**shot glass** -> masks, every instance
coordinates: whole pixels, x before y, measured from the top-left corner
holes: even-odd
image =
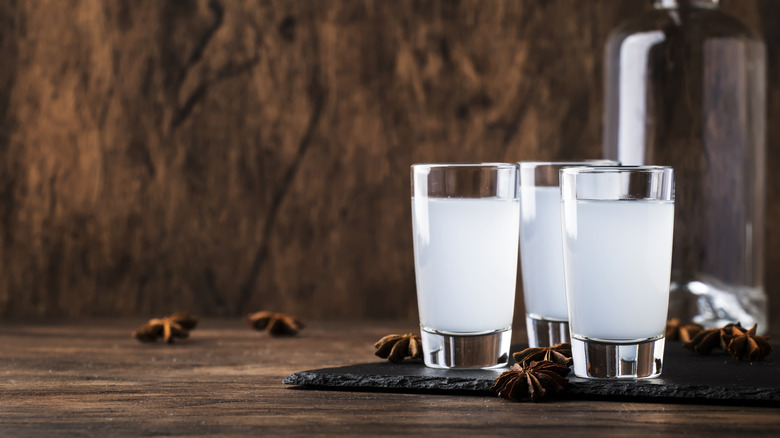
[[[642,378],[659,376],[662,370],[664,346],[664,331],[668,307],[673,234],[674,200],[673,168],[658,166],[566,168],[560,171],[564,269],[574,369],[576,376],[590,378]]]
[[[559,182],[559,172],[561,168],[577,166],[616,166],[619,162],[607,160],[590,160],[582,161],[540,162],[524,161],[518,163],[521,206],[520,239],[520,253],[524,300],[526,312],[526,325],[530,347],[543,347],[569,341],[569,331],[564,278],[561,229],[561,202]]]
[[[504,366],[508,363],[516,282],[519,235],[519,200],[517,194],[517,165],[504,163],[485,163],[481,164],[416,164],[411,167],[412,191],[412,210],[415,270],[424,362],[426,366],[434,368],[491,368]]]

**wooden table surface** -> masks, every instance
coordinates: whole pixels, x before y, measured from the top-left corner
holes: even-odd
[[[0,322],[0,436],[137,436],[160,435],[186,436],[295,435],[462,435],[561,436],[630,436],[675,435],[698,436],[780,436],[780,412],[779,408],[656,403],[584,401],[554,401],[542,403],[513,403],[494,397],[305,390],[291,388],[281,383],[283,378],[296,371],[377,361],[371,344],[384,334],[416,330],[414,323],[379,323],[312,322],[295,338],[274,338],[248,328],[239,320],[204,320],[188,339],[172,345],[138,343],[129,335],[143,320],[91,321],[53,322]]]

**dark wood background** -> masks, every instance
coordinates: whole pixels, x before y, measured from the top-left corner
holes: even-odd
[[[236,316],[260,309],[289,311],[307,318],[416,318],[409,197],[409,164],[430,161],[507,161],[599,156],[601,152],[602,50],[609,30],[622,20],[650,7],[650,0],[363,1],[117,0],[7,0],[0,2],[0,316],[81,316],[152,315],[183,308],[203,315]],[[769,102],[767,280],[775,325],[780,319],[780,203],[780,138],[780,70],[780,2],[769,0],[723,0],[723,7],[762,32],[769,44]]]

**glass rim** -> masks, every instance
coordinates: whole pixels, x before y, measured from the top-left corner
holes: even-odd
[[[543,166],[556,167],[561,166],[584,167],[614,167],[618,166],[619,160],[599,159],[586,159],[588,160],[572,161],[520,161],[516,162],[518,166],[525,169]],[[603,166],[600,164],[608,164],[613,162],[616,166]]]
[[[569,167],[560,169],[560,175],[570,174],[591,173],[650,173],[669,170],[673,171],[673,166],[649,165],[624,165],[622,166],[585,166]]]
[[[517,168],[517,165],[513,163],[503,162],[484,162],[478,163],[416,163],[411,165],[411,169],[422,168],[465,168],[491,168],[504,169]]]

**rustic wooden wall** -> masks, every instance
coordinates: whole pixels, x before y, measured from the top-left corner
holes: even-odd
[[[239,315],[262,308],[285,310],[307,317],[362,318],[416,317],[411,239],[408,166],[413,162],[542,159],[600,155],[602,101],[602,48],[609,29],[650,4],[635,0],[400,0],[300,0],[249,2],[237,0],[7,0],[0,3],[0,316],[146,315],[182,308],[209,315]],[[769,0],[724,0],[724,7],[762,31],[770,43],[770,120],[780,118],[780,2]],[[772,294],[774,321],[780,319],[780,225],[780,173],[769,171],[768,287]],[[769,167],[780,166],[780,126],[770,124]]]

